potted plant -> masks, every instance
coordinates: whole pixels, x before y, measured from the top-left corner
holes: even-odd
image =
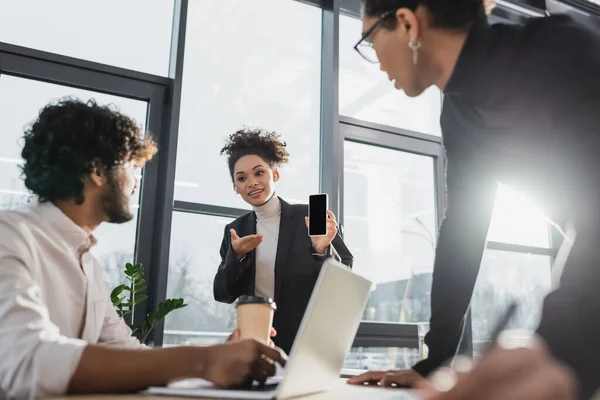
[[[167,316],[170,312],[187,306],[182,298],[168,299],[158,304],[158,310],[147,313],[146,317],[140,326],[134,326],[135,306],[147,300],[148,296],[142,292],[147,289],[147,285],[143,277],[143,265],[127,263],[124,272],[128,283],[120,285],[114,288],[111,293],[111,300],[113,305],[117,310],[118,315],[122,318],[128,317],[124,320],[131,328],[134,334],[139,332],[141,343],[146,344],[149,335],[159,322]]]

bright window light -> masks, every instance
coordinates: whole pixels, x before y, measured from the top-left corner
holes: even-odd
[[[496,200],[491,223],[488,235],[488,241],[492,241],[540,247],[549,247],[548,220],[544,213],[523,195],[515,190],[503,184],[499,184],[499,188]]]

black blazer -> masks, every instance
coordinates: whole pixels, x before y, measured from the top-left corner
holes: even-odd
[[[281,199],[281,216],[275,266],[275,290],[274,299],[277,305],[273,324],[278,333],[273,342],[287,353],[290,351],[323,262],[328,257],[332,256],[351,268],[353,257],[339,235],[334,238],[326,256],[315,256],[305,222],[308,211],[308,205],[290,205]],[[256,214],[251,212],[238,218],[226,226],[220,251],[221,261],[214,280],[214,299],[220,302],[233,303],[240,295],[253,295],[255,280],[255,251],[250,252],[243,262],[237,261],[231,246],[230,228],[234,228],[240,237],[256,234]]]

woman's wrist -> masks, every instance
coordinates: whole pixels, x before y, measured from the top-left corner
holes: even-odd
[[[313,250],[314,250],[316,254],[324,254],[326,253],[329,246],[330,245],[328,245],[324,247],[316,246],[313,243]]]

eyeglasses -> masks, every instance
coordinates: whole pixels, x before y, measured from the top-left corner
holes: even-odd
[[[366,39],[382,24],[382,22],[391,17],[395,16],[397,10],[391,10],[382,14],[378,21],[374,24],[365,32],[363,34],[360,40],[356,44],[354,48],[364,59],[375,64],[380,62],[378,58],[372,42]]]

